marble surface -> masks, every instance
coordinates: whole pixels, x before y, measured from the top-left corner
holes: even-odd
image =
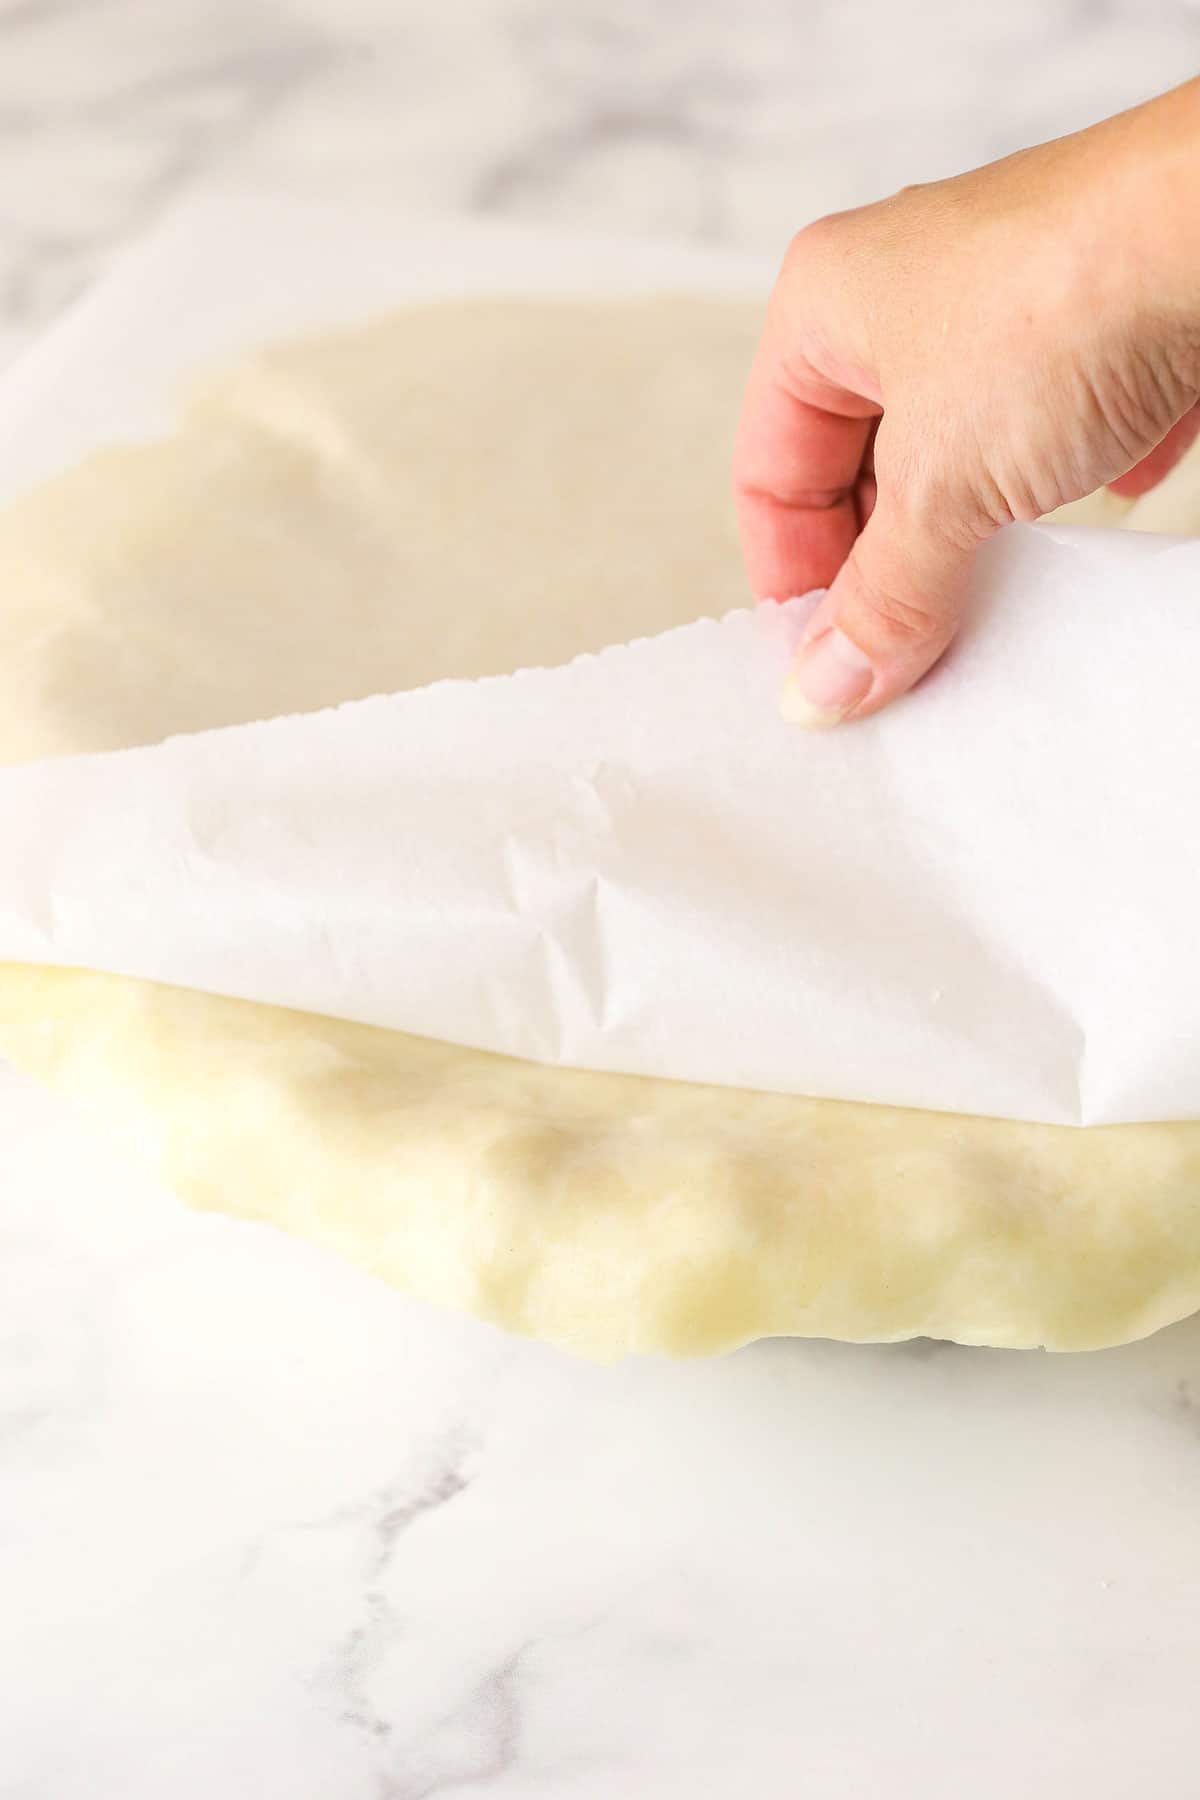
[[[30,1086],[0,1076],[0,1785],[1,1800],[208,1800],[213,1793],[293,1800],[419,1800],[484,1792],[511,1800],[771,1800],[1083,1794],[1105,1800],[1195,1785],[1194,1690],[1200,1639],[1200,1320],[1128,1349],[1083,1357],[771,1342],[710,1364],[594,1368],[402,1300],[327,1258],[254,1227],[189,1215]],[[389,197],[399,219],[466,212],[774,249],[805,218],[1079,124],[1200,65],[1200,8],[1183,0],[1026,0],[997,9],[842,0],[699,0],[653,8],[627,0],[0,0],[0,355],[14,357],[171,202],[207,179]]]

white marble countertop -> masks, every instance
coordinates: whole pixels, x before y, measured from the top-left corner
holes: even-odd
[[[591,1367],[405,1301],[323,1256],[253,1227],[185,1213],[23,1083],[0,1077],[0,1766],[2,1800],[419,1800],[484,1792],[510,1800],[829,1800],[1189,1793],[1195,1784],[1194,1686],[1200,1642],[1200,1320],[1123,1351],[1080,1357],[774,1342],[707,1364]],[[1025,0],[1000,8],[858,0],[437,0],[0,0],[0,358],[11,357],[174,199],[218,167],[240,179],[389,195],[399,217],[470,212],[775,249],[803,219],[1087,121],[1200,67],[1200,8],[1191,0]]]

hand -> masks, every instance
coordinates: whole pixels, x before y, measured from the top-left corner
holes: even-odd
[[[735,454],[734,485],[748,576],[756,595],[781,599],[827,585],[785,689],[784,713],[800,724],[825,725],[872,713],[911,687],[939,658],[957,632],[971,560],[984,539],[1014,519],[1031,520],[1110,481],[1123,494],[1146,491],[1200,431],[1200,186],[1200,79],[1128,114],[949,181],[908,189],[881,203],[819,221],[794,239],[778,280],[747,390]]]

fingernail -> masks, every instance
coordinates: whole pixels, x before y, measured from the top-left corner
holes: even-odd
[[[785,722],[809,728],[828,727],[841,721],[865,698],[872,684],[874,673],[870,660],[858,646],[838,628],[834,627],[819,635],[802,650],[784,685],[780,699],[780,709]]]

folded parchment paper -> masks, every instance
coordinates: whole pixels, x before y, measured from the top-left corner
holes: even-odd
[[[1200,768],[1200,542],[1021,527],[981,557],[969,631],[918,696],[871,722],[822,736],[799,735],[778,720],[774,700],[805,606],[746,610],[556,669],[430,689],[113,755],[24,767],[0,774],[0,959],[98,967],[371,1022],[542,1060],[802,1093],[1069,1123],[1200,1117],[1200,867],[1195,824]],[[197,267],[211,270],[219,213],[202,244],[182,231],[92,328],[82,315],[66,345],[67,365],[140,303],[157,313]],[[262,334],[279,313],[251,281],[244,317],[227,297],[196,344],[140,348],[147,396],[172,365]],[[114,378],[110,354],[89,400],[73,387],[66,430],[1,463],[9,487],[103,435]],[[307,296],[305,317],[410,296],[378,268],[353,281],[342,220],[341,302]],[[276,229],[285,273],[320,223],[294,219]],[[25,369],[10,419],[64,366]]]

